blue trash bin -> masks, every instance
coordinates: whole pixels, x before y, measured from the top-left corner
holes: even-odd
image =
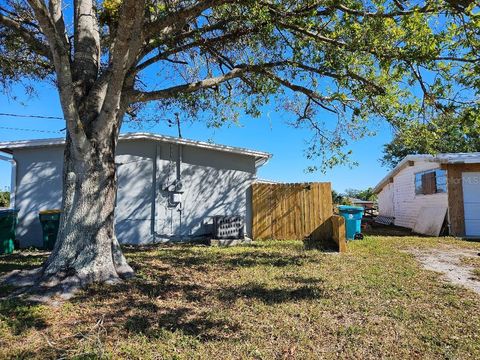
[[[346,238],[349,240],[353,240],[356,234],[361,234],[361,220],[363,216],[364,210],[362,207],[344,205],[338,206],[339,214],[345,218],[346,232]]]

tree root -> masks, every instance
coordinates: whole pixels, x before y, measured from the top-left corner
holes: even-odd
[[[42,303],[54,305],[63,300],[69,300],[82,289],[80,282],[74,277],[67,277],[61,280],[57,279],[53,279],[46,281],[42,279],[43,268],[41,267],[31,270],[15,270],[5,275],[0,278],[0,284],[13,286],[15,288],[13,292],[7,296],[0,299],[9,299],[21,297],[23,299],[37,303]]]
[[[119,277],[123,279],[128,279],[134,277],[135,275],[134,271],[128,263],[123,253],[120,245],[115,235],[112,240],[112,256],[115,269]]]
[[[134,276],[133,270],[127,265],[128,268],[123,268],[125,276],[110,277],[101,281],[90,281],[88,277],[82,277],[78,275],[69,275],[60,273],[52,276],[45,275],[43,271],[43,267],[36,268],[31,270],[14,270],[0,278],[0,285],[5,285],[14,287],[14,291],[5,297],[0,296],[0,300],[16,298],[21,298],[31,302],[52,305],[57,305],[62,302],[69,300],[79,293],[79,292],[95,282],[99,283],[103,283],[111,285],[121,283],[125,279],[130,278]]]
[[[0,285],[7,285],[15,288],[13,292],[7,298],[22,296],[31,301],[50,304],[54,302],[54,299],[63,300],[68,300],[75,296],[79,291],[94,283],[115,284],[121,283],[124,280],[134,277],[135,273],[128,263],[115,236],[111,239],[111,263],[106,262],[88,263],[90,264],[75,263],[74,259],[66,259],[57,253],[52,253],[47,261],[41,267],[30,270],[15,270],[3,276],[0,276]],[[0,300],[2,296],[0,293]]]

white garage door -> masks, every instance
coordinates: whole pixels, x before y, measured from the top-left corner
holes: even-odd
[[[464,208],[465,226],[465,236],[480,236],[480,172],[464,172],[462,176]]]

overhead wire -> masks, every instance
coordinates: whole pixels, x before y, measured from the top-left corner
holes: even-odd
[[[10,130],[19,131],[28,131],[32,132],[49,133],[56,133],[63,134],[63,131],[61,130],[50,130],[32,129],[22,128],[8,127],[0,126],[0,129]]]
[[[0,116],[6,117],[27,118],[49,119],[50,120],[66,120],[62,117],[52,116],[39,115],[25,114],[3,113],[0,112]],[[57,130],[45,130],[28,128],[24,128],[10,127],[0,126],[0,129],[18,131],[23,131],[43,133],[53,133],[62,134],[65,129]]]
[[[51,116],[40,115],[22,114],[4,113],[0,113],[0,116],[16,117],[25,118],[35,118],[48,119],[61,120],[65,120],[63,117]]]

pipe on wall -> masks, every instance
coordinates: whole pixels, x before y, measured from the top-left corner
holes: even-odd
[[[178,144],[178,152],[176,168],[176,176],[177,184],[180,184],[181,187],[181,166],[183,159],[183,146],[180,144]]]
[[[158,190],[158,182],[157,182],[160,177],[161,161],[160,154],[161,156],[161,146],[157,143],[155,150],[155,157],[153,173],[153,178],[152,211],[152,215],[151,232],[154,237],[158,236],[157,235],[157,212]]]
[[[15,159],[1,155],[0,156],[0,160],[6,161],[11,163],[12,167],[11,174],[10,197],[10,208],[15,208],[15,200],[16,188],[17,168],[17,163]]]
[[[161,176],[160,172],[162,169],[161,146],[157,144],[155,151],[154,167],[153,172],[153,192],[152,196],[151,225],[151,233],[155,240],[159,235],[158,230],[158,223],[157,225],[159,193],[160,190],[167,191],[168,195],[167,200],[169,214],[170,214],[169,218],[170,232],[170,236],[181,235],[179,234],[174,234],[174,218],[173,214],[175,210],[179,213],[179,222],[178,227],[181,233],[183,210],[184,212],[182,194],[182,173],[183,151],[183,144],[177,144],[177,157],[175,167],[175,179],[173,183],[168,182],[166,187],[158,183]],[[172,152],[170,152],[170,158],[172,158]]]

